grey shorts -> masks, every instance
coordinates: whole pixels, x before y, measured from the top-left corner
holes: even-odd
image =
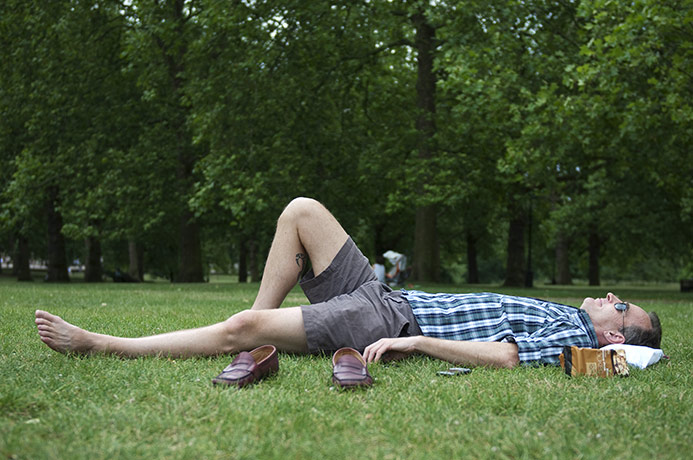
[[[326,270],[315,277],[311,269],[303,278],[300,284],[311,305],[301,307],[309,351],[315,353],[323,352],[331,353],[342,347],[352,347],[362,352],[365,347],[381,338],[420,335],[422,334],[409,304],[399,291],[394,292],[387,286],[378,281],[367,259],[349,238]]]

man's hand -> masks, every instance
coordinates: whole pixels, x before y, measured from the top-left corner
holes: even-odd
[[[416,342],[420,336],[413,336],[411,337],[389,338],[381,339],[367,347],[364,351],[364,358],[368,363],[380,361],[382,359],[388,360],[388,356],[383,355],[394,355],[395,359],[398,358],[410,355],[416,351]]]

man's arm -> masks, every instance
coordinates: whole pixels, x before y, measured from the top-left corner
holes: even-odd
[[[493,342],[480,342],[448,340],[421,336],[414,336],[410,337],[388,338],[380,340],[368,346],[363,353],[367,362],[379,361],[386,352],[396,352],[408,354],[419,353],[458,364],[478,366],[486,366],[512,368],[519,363],[518,347],[515,343]]]

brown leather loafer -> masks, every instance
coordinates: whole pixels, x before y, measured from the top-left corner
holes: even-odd
[[[277,351],[275,346],[269,345],[265,345],[248,352],[242,352],[216,377],[212,380],[213,384],[220,384],[232,386],[236,386],[240,388],[256,382],[278,371],[279,364]]]
[[[333,369],[332,380],[334,384],[342,388],[368,387],[372,385],[373,381],[367,370],[367,365],[361,354],[355,349],[347,347],[337,350],[333,356]]]

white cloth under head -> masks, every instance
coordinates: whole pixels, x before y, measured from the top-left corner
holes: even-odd
[[[643,346],[624,344],[612,344],[602,347],[602,349],[612,349],[616,350],[621,349],[625,351],[626,356],[626,360],[629,365],[643,369],[659,361],[664,355],[662,350]]]

